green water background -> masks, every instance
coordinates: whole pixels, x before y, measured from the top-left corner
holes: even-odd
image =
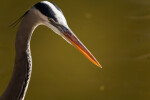
[[[71,29],[93,54],[102,65],[103,69],[97,67],[89,61],[79,52],[51,30],[44,26],[39,26],[33,34],[31,42],[31,47],[33,63],[33,70],[31,79],[25,100],[150,100],[150,0],[50,0],[61,8]],[[38,2],[38,0],[1,0],[0,7],[0,95],[2,94],[9,82],[12,72],[14,63],[15,49],[14,45],[16,33],[18,26],[10,29],[9,25],[23,14],[28,9],[34,4]]]

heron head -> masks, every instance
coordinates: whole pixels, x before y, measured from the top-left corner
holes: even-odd
[[[95,58],[89,51],[81,42],[75,35],[68,26],[67,23],[67,22],[60,8],[58,8],[55,4],[48,1],[42,1],[38,3],[33,6],[33,8],[34,8],[39,12],[39,16],[41,21],[41,24],[43,24],[50,28],[56,33],[61,36],[69,43],[75,47],[81,52],[92,62],[98,66],[101,67],[101,66]]]

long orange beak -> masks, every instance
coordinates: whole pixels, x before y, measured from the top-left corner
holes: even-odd
[[[102,67],[98,61],[96,59],[90,52],[82,43],[75,35],[74,33],[69,30],[66,31],[62,33],[64,34],[62,36],[75,47],[87,58],[93,63],[99,67],[102,68]]]

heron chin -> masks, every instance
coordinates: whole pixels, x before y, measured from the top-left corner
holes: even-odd
[[[44,25],[51,29],[56,33],[66,40],[68,43],[72,45],[76,48],[86,57],[93,63],[99,67],[101,67],[101,66],[97,60],[95,58],[90,52],[82,43],[71,30],[67,24],[66,20],[60,8],[58,8],[55,4],[48,1],[41,1],[36,4],[24,14],[21,18],[22,18],[22,22],[21,22],[16,35],[15,48],[16,51],[14,68],[12,76],[10,81],[6,89],[0,98],[0,100],[24,100],[25,95],[27,90],[30,79],[32,68],[32,61],[30,49],[30,42],[32,34],[35,28],[40,25]]]

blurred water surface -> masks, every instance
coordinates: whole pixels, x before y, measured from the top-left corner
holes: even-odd
[[[33,34],[31,45],[33,64],[33,68],[31,80],[26,96],[25,100],[95,100],[150,100],[150,0],[72,0],[50,0],[57,4],[62,10],[70,27],[78,37],[87,47],[100,62],[104,69],[99,69],[89,61],[80,53],[52,31],[44,26],[39,26]],[[10,79],[12,72],[14,63],[15,49],[14,47],[15,37],[18,26],[13,28],[8,27],[11,23],[21,16],[24,12],[37,2],[39,0],[1,0],[0,9],[1,14],[0,17],[0,95],[3,93]]]

